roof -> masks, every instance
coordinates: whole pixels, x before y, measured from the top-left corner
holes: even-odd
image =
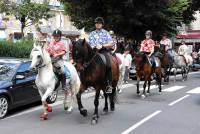
[[[189,30],[191,31],[187,31],[179,32],[176,37],[179,38],[193,39],[199,39],[200,37],[200,30]]]
[[[81,33],[77,30],[63,30],[61,29],[63,36],[79,36],[80,34]],[[47,34],[47,33],[51,33],[54,31],[49,27],[40,27],[41,32]]]
[[[25,62],[30,61],[30,59],[16,58],[10,57],[0,57],[0,62],[3,63],[10,63],[19,64]]]

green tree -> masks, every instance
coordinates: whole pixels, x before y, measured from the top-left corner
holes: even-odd
[[[54,15],[50,14],[50,9],[48,5],[48,3],[41,4],[35,3],[30,2],[30,0],[25,0],[21,3],[17,3],[6,1],[8,2],[4,2],[7,0],[0,0],[0,4],[1,12],[5,12],[9,15],[14,15],[21,23],[21,32],[24,37],[24,28],[38,23],[40,19],[47,19],[53,16]]]
[[[167,32],[170,34],[176,34],[176,27],[181,24],[184,20],[183,16],[183,12],[187,10],[189,6],[190,0],[62,0],[65,4],[65,9],[66,13],[70,15],[72,20],[76,27],[81,28],[85,27],[86,30],[91,31],[94,27],[93,21],[95,17],[100,16],[104,17],[106,24],[106,28],[114,30],[118,34],[130,38],[137,40],[141,40],[144,36],[144,32],[148,29],[151,29],[153,32],[154,38],[158,38],[163,32]]]

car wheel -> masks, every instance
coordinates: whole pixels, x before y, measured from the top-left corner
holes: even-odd
[[[6,115],[8,111],[9,106],[9,102],[7,97],[3,95],[0,95],[0,119],[4,118]]]
[[[48,104],[51,104],[55,102],[57,98],[58,92],[58,90],[54,91],[53,91],[51,95],[46,99],[48,100],[46,100]]]

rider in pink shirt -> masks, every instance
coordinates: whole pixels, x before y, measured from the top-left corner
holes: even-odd
[[[147,30],[145,34],[146,38],[146,39],[142,41],[140,51],[143,52],[148,55],[151,56],[152,53],[153,55],[155,43],[151,38],[152,37],[152,33],[149,29],[148,32]]]
[[[56,70],[56,74],[57,72],[61,80],[63,90],[66,90],[67,89],[66,82],[65,70],[64,66],[64,62],[62,57],[65,55],[66,51],[66,49],[64,43],[62,42],[61,41],[62,32],[59,30],[55,30],[53,33],[54,42],[53,40],[48,46],[47,50],[50,55],[52,62],[53,65]]]

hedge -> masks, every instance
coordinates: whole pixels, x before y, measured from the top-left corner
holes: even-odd
[[[31,40],[22,40],[20,41],[15,43],[4,41],[0,41],[0,57],[9,57],[24,58],[29,58],[31,50],[32,50],[33,46],[33,41]]]

